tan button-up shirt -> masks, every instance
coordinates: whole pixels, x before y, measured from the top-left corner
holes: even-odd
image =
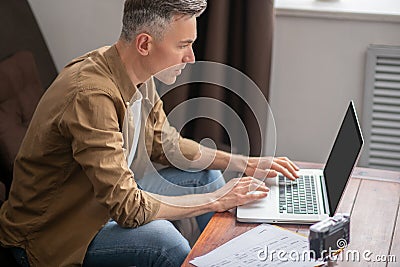
[[[88,245],[104,224],[111,218],[124,227],[136,227],[151,221],[157,213],[160,205],[159,201],[137,187],[134,176],[140,178],[147,163],[146,158],[165,164],[169,162],[164,152],[167,148],[173,157],[179,158],[180,152],[188,159],[193,159],[198,152],[199,144],[183,138],[168,123],[152,79],[147,82],[139,89],[134,86],[128,76],[115,46],[98,49],[76,59],[67,65],[44,95],[39,103],[15,161],[13,182],[9,198],[0,208],[0,241],[3,246],[16,246],[24,248],[27,252],[31,266],[63,266],[80,265],[83,261]],[[142,120],[141,132],[131,171],[127,165],[126,159],[132,140],[126,132],[130,125],[124,124],[128,101],[134,101],[138,89],[143,97],[141,113]]]

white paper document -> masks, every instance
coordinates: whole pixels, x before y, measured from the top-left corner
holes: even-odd
[[[310,256],[309,247],[307,238],[288,230],[269,224],[262,224],[257,227],[233,239],[205,255],[193,259],[190,263],[199,267],[214,267],[227,266],[231,267],[246,266],[265,266],[272,267],[276,266],[283,267],[296,266],[301,267],[318,266],[324,262],[314,261]]]

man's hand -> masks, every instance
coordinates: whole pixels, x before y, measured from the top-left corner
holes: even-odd
[[[222,212],[228,210],[237,206],[240,206],[254,201],[266,197],[269,191],[269,188],[265,186],[263,182],[257,179],[250,177],[244,177],[238,178],[231,179],[228,183],[218,190],[212,193],[216,200],[214,204],[214,211],[218,212]]]
[[[259,179],[276,177],[275,176],[279,173],[277,172],[281,173],[289,179],[294,180],[299,177],[296,171],[300,170],[295,164],[286,157],[252,157],[247,159],[247,164],[245,170],[245,174]]]

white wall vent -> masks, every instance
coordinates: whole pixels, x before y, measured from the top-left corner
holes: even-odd
[[[365,85],[362,119],[362,128],[365,141],[363,152],[360,158],[359,165],[369,167],[392,170],[400,170],[400,47],[376,45],[369,45],[367,55]]]

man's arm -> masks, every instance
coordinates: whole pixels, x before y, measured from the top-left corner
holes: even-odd
[[[230,170],[240,172],[258,178],[275,177],[278,171],[293,180],[298,177],[296,173],[298,167],[286,157],[249,157],[227,153],[222,151],[208,148],[190,139],[182,138],[175,128],[170,126],[164,111],[162,101],[158,100],[153,108],[155,117],[153,148],[151,160],[163,164],[169,164],[181,169],[186,169],[190,168],[197,169],[209,169]]]
[[[93,193],[97,201],[109,210],[110,217],[124,227],[136,227],[152,220],[158,211],[160,204],[146,192],[138,188],[132,174],[127,165],[122,145],[123,139],[120,129],[118,113],[115,107],[114,97],[106,90],[92,88],[81,90],[72,97],[59,123],[60,133],[71,141],[72,156],[76,162],[82,168],[93,187]]]
[[[196,216],[209,212],[221,212],[266,197],[269,190],[263,182],[251,177],[244,177],[230,180],[227,184],[215,192],[204,194],[188,195],[172,197],[153,194],[150,195],[157,199],[161,202],[160,208],[155,218],[156,219],[163,219],[174,220]]]
[[[268,178],[275,177],[278,172],[293,180],[299,177],[296,172],[300,169],[291,161],[285,157],[247,157],[242,155],[232,154],[222,151],[201,146],[199,151],[192,162],[190,167],[197,169],[205,169],[203,168],[211,169],[230,170],[240,172],[250,176],[262,179],[263,178]]]

